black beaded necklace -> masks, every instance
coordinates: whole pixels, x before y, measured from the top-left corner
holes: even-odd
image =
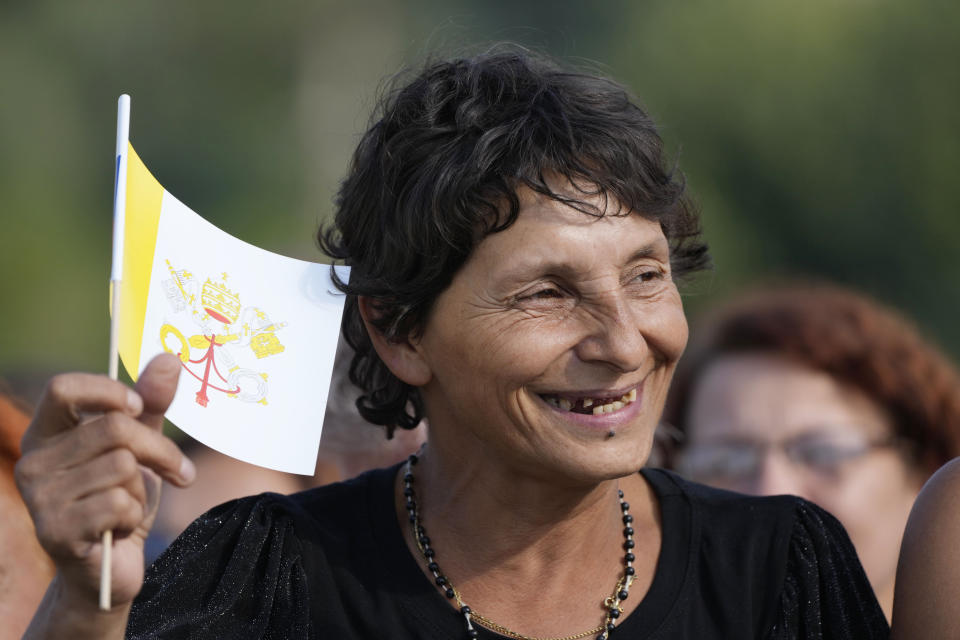
[[[462,601],[459,593],[441,570],[436,560],[436,554],[422,524],[413,487],[414,478],[413,469],[419,459],[417,454],[411,454],[407,460],[403,477],[405,504],[416,543],[427,564],[427,568],[433,575],[435,583],[448,599],[456,601],[465,620],[467,637],[471,639],[478,637],[478,632],[473,623],[475,621],[480,625],[516,640],[547,640],[523,635],[496,623],[474,611]],[[622,490],[618,490],[618,498],[622,512],[624,542],[623,547],[625,551],[623,576],[619,579],[612,595],[604,600],[603,606],[606,610],[604,621],[600,626],[577,634],[548,640],[577,640],[597,633],[596,640],[608,640],[623,610],[621,602],[627,599],[630,586],[634,579],[635,570],[632,564],[635,560],[632,522],[633,518],[629,513],[629,504],[625,501]]]

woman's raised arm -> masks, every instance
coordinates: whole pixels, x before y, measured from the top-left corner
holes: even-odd
[[[942,467],[923,487],[912,509],[902,543],[896,579],[892,624],[892,639],[904,639],[923,638],[927,640],[952,639],[957,637],[957,630],[960,625],[960,610],[956,607],[960,599],[960,458],[956,458]]]
[[[195,472],[193,466],[172,441],[161,434],[164,413],[174,397],[179,370],[176,358],[165,354],[154,359],[143,372],[135,390],[103,376],[78,373],[59,375],[50,381],[22,444],[23,454],[16,467],[16,480],[35,524],[39,541],[56,564],[56,574],[24,638],[122,638],[131,602],[141,588],[144,570],[143,545],[157,511],[162,478],[182,487],[192,482]],[[100,539],[103,530],[114,530],[112,565],[112,610],[105,612],[98,609],[101,548]]]

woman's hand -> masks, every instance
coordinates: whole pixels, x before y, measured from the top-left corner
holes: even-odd
[[[50,381],[22,443],[23,454],[16,467],[16,480],[35,524],[38,538],[56,565],[57,574],[30,630],[46,629],[46,635],[69,618],[96,619],[102,550],[101,535],[106,529],[114,532],[112,563],[112,601],[124,624],[130,604],[142,586],[144,570],[143,544],[156,515],[162,478],[182,487],[193,481],[195,468],[172,441],[161,434],[164,413],[174,397],[180,366],[175,356],[160,355],[148,364],[134,390],[103,376],[79,373],[59,375]]]

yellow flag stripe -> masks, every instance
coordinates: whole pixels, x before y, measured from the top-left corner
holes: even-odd
[[[120,328],[119,349],[121,358],[127,371],[133,379],[137,378],[140,368],[140,354],[145,316],[164,189],[144,165],[132,146],[128,144],[127,181],[123,268],[120,303]]]

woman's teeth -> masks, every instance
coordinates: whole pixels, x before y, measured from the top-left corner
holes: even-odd
[[[571,411],[579,413],[598,415],[614,412],[635,401],[637,397],[637,390],[635,388],[618,398],[599,398],[583,397],[577,398],[561,397],[554,395],[542,395],[543,399],[550,405],[563,411]]]

